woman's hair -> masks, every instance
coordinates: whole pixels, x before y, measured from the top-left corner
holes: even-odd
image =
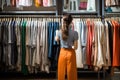
[[[64,14],[63,17],[64,17],[63,21],[62,32],[62,38],[63,40],[67,40],[69,35],[69,26],[72,21],[73,18],[72,17],[70,14]]]

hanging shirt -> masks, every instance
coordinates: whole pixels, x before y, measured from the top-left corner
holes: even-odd
[[[10,6],[11,4],[11,0],[7,0],[6,3],[7,1],[7,6]]]
[[[56,0],[52,0],[53,5],[51,6],[56,6]]]
[[[89,0],[80,0],[79,10],[80,9],[87,9],[87,1]]]
[[[113,61],[112,66],[120,66],[120,48],[119,50],[120,42],[120,26],[118,22],[116,21],[112,21],[113,27]]]
[[[69,6],[69,10],[72,11],[77,11],[78,9],[78,0],[69,0],[69,4],[68,4]]]
[[[45,0],[35,0],[35,6],[38,7],[42,6],[43,5],[43,1]]]
[[[33,4],[32,0],[19,0],[19,4],[17,5],[22,6],[32,6],[32,2]]]
[[[94,31],[94,23],[89,20],[87,20],[87,30],[88,28],[87,37],[87,46],[86,44],[87,48],[87,53],[86,51],[87,54],[86,55],[87,59],[86,57],[87,61],[87,64],[91,66],[92,63],[91,62],[92,48],[92,44],[94,33],[93,29]]]
[[[78,43],[78,47],[76,51],[76,56],[77,68],[83,68],[83,62],[82,61],[83,57],[82,54],[83,56],[82,51],[81,41],[81,37],[82,27],[83,27],[82,22],[81,23],[79,19],[74,19],[73,22],[75,25],[74,30],[78,32],[78,38],[79,36]]]
[[[106,58],[107,62],[106,60],[106,66],[111,66],[111,59],[110,50],[109,37],[109,28],[107,22],[105,22],[106,30],[106,37],[107,41],[106,39],[107,46],[106,53]]]
[[[0,5],[3,10],[5,3],[6,5],[6,0],[2,0],[1,3],[1,5]]]
[[[11,0],[11,4],[12,6],[16,6],[16,0]]]
[[[2,28],[2,23],[4,22],[0,21],[0,65],[2,61],[2,31],[3,33]]]
[[[49,4],[51,0],[43,0],[43,6],[46,7],[48,6],[48,2]]]
[[[95,2],[96,4],[95,0],[88,0],[87,7],[87,11],[91,11],[89,12],[93,11],[91,12],[96,11],[96,6]]]
[[[105,5],[108,6],[117,5],[119,0],[105,0]]]

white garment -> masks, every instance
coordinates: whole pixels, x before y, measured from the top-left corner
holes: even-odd
[[[89,12],[93,11],[92,12],[96,11],[96,4],[95,0],[88,0],[87,7],[87,11],[91,11]]]
[[[53,2],[52,6],[56,6],[56,0],[52,0]]]
[[[101,35],[105,32],[103,32],[103,28],[104,26],[99,22],[97,22],[98,27],[97,25],[98,30],[97,28],[98,32],[97,30],[98,34],[98,53],[97,58],[98,58],[97,62],[97,66],[100,68],[102,68],[103,64],[104,65],[103,57],[102,53],[103,55],[102,51],[103,53],[102,48],[102,44],[101,40],[103,36]]]
[[[7,2],[7,6],[10,6],[11,4],[10,0],[5,1]]]
[[[68,2],[69,7],[69,11],[78,11],[78,0],[69,0],[69,4]]]
[[[40,65],[40,58],[41,60],[40,55],[40,31],[41,25],[40,27],[41,23],[42,22],[38,21],[38,25],[37,36],[37,46],[36,44],[37,48],[37,52],[35,62],[36,64]]]
[[[74,30],[78,32],[78,38],[79,36],[78,43],[78,47],[76,51],[76,58],[77,68],[83,68],[82,58],[82,54],[81,43],[81,37],[80,30],[81,32],[81,27],[83,27],[80,21],[81,20],[75,19],[73,20],[74,26]]]
[[[107,63],[106,64],[107,66],[111,66],[111,60],[110,51],[109,38],[109,31],[107,22],[105,21],[106,32],[106,36],[107,46],[106,57]]]
[[[48,0],[47,8],[48,6],[52,6],[52,0]]]
[[[32,6],[33,0],[19,0],[18,3],[17,7],[18,6]]]
[[[38,21],[34,20],[34,26],[32,26],[33,28],[32,27],[33,32],[31,33],[32,35],[32,46],[33,54],[32,52],[33,56],[33,59],[32,66],[35,66],[35,62],[37,51],[37,47],[36,49],[37,43],[37,22]]]
[[[1,5],[0,5],[3,10],[3,8],[6,2],[6,0],[2,0]]]

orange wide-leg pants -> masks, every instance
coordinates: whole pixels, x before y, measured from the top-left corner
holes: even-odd
[[[65,76],[67,72],[67,80],[77,80],[77,73],[76,60],[76,56],[75,51],[76,50],[72,49],[61,48],[58,62],[58,80],[65,80]]]

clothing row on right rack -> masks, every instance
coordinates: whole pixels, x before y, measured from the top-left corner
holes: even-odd
[[[92,11],[92,12],[96,11],[96,0],[64,0],[64,8],[63,6],[64,11],[77,11],[81,10],[86,11]]]
[[[112,18],[110,19],[105,20],[105,26],[109,27],[109,36],[110,50],[111,54],[112,66],[115,67],[119,67],[120,65],[120,48],[119,50],[120,42],[120,18],[113,18],[115,19]]]
[[[118,28],[118,30],[120,30],[120,22],[114,21],[108,21],[104,23],[106,24],[102,23],[102,21],[94,19],[80,19],[82,20],[78,19],[75,19],[73,20],[74,30],[78,32],[79,36],[78,45],[78,49],[76,51],[77,67],[78,68],[83,68],[87,69],[91,68],[95,70],[99,70],[103,68],[108,69],[110,65],[111,66],[111,61],[113,65],[112,66],[120,66],[120,58],[115,58],[120,56],[118,53],[120,53],[120,51],[116,45],[116,44],[118,45],[119,42],[119,46],[120,44],[120,31],[118,31],[117,35],[116,35],[116,31],[115,31],[117,29],[114,29],[114,31],[113,30],[114,26],[116,28]],[[114,41],[115,40],[117,40],[117,44],[116,41]],[[112,35],[113,33],[113,37]],[[116,37],[114,36],[118,36]],[[112,39],[113,41],[112,43]],[[117,49],[119,50],[116,50]]]
[[[106,10],[105,8],[106,12],[120,12],[120,0],[105,0],[105,1]]]

